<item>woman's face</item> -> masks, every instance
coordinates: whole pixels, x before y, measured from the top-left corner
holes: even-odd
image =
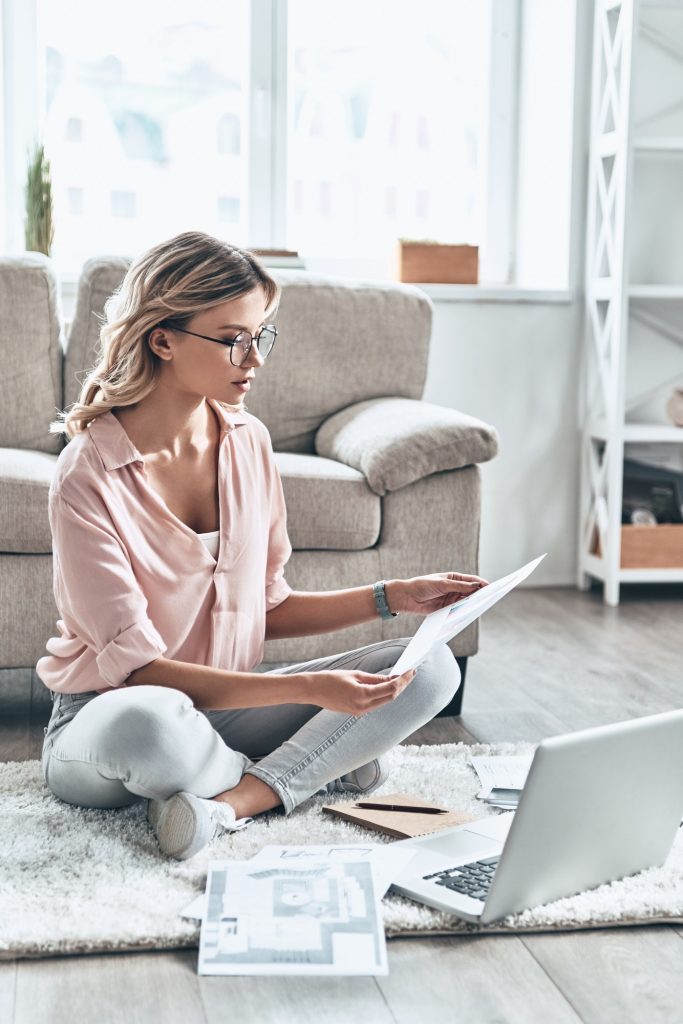
[[[264,324],[266,301],[264,290],[260,286],[249,292],[193,315],[185,329],[195,333],[189,334],[183,331],[163,329],[174,357],[165,363],[173,377],[174,385],[184,391],[232,404],[241,404],[249,391],[256,372],[264,363],[254,342],[245,361],[237,367],[231,360],[231,347],[194,336],[198,334],[221,340],[233,340],[239,333],[247,332],[254,337]]]

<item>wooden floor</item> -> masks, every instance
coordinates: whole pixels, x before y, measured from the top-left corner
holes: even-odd
[[[188,1024],[223,1022],[352,1022],[522,1022],[526,1024],[585,1021],[600,1024],[683,1022],[683,928],[649,927],[539,936],[393,940],[389,942],[390,976],[377,979],[197,978],[195,951],[75,957],[0,964],[0,1023],[5,1024],[139,1024],[155,1021]],[[470,663],[462,718],[438,719],[406,742],[537,740],[553,734],[679,707],[683,702],[682,662],[683,588],[677,587],[626,589],[619,609],[605,608],[598,593],[582,594],[569,590],[518,590],[485,616],[482,626],[480,653]],[[0,728],[0,759],[35,757],[42,739],[43,711],[15,715]]]

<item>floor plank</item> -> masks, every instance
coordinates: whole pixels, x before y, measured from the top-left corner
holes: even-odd
[[[207,1024],[196,975],[196,953],[178,952],[61,957],[43,960],[22,960],[17,966],[16,1008],[13,1024],[134,1024],[148,1024],[153,1021],[177,1021],[183,1024]]]
[[[427,1021],[431,1024],[452,1024],[455,1020],[481,1024],[546,1024],[551,1021],[555,1024],[576,1024],[580,1019],[543,970],[516,937],[503,936],[480,938],[399,939],[390,944],[390,976],[376,980],[398,1024],[413,1024],[417,1021]]]
[[[555,935],[525,936],[522,941],[559,988],[586,1024],[668,1024],[683,1020],[683,944],[674,929],[664,927],[617,929]]]
[[[332,978],[293,977],[238,978],[200,978],[200,989],[208,1024],[223,1024],[228,1019],[227,1008],[230,1020],[263,1024],[321,1024],[349,1024],[350,1020],[366,1021],[372,1024],[393,1024],[394,1020],[373,978],[346,977]]]
[[[15,997],[17,966],[15,962],[7,963],[4,962],[0,964],[0,1021],[4,1024],[13,1024],[14,1017]]]

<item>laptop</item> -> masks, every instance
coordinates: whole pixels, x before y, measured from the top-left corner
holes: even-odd
[[[399,841],[398,845],[415,849],[413,858],[393,883],[394,889],[415,900],[470,921],[485,923],[663,864],[673,844],[683,816],[683,709],[546,739],[538,746],[516,810],[420,837]]]

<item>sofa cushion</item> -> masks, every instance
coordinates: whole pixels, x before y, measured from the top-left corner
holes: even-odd
[[[434,473],[484,462],[494,457],[498,449],[498,436],[495,428],[484,422],[455,410],[425,402],[395,398],[384,398],[353,405],[332,417],[323,424],[316,437],[316,450],[322,456],[340,461],[362,472],[372,490],[379,496],[397,490]]]
[[[51,553],[52,549],[48,512],[48,494],[58,457],[47,453],[13,448],[0,448],[0,553],[27,553],[32,554]]]
[[[362,474],[354,469],[329,459],[309,455],[275,452],[275,458],[282,480],[287,510],[287,527],[292,546],[294,550],[317,549],[359,550],[371,547],[378,541],[381,519],[381,500],[370,490]]]
[[[58,454],[62,446],[61,435],[49,434],[49,425],[62,408],[62,369],[63,355],[56,280],[50,260],[39,253],[28,253],[20,257],[0,259],[0,378],[2,382],[2,401],[0,405],[0,446],[23,448]]]
[[[275,458],[282,477],[288,516],[288,532],[294,549],[362,550],[373,546],[379,537],[381,511],[379,499],[368,487],[361,473],[332,460],[298,454],[276,453]],[[58,456],[18,449],[0,448],[0,551],[8,553],[51,553],[52,547],[48,516],[48,493]]]

